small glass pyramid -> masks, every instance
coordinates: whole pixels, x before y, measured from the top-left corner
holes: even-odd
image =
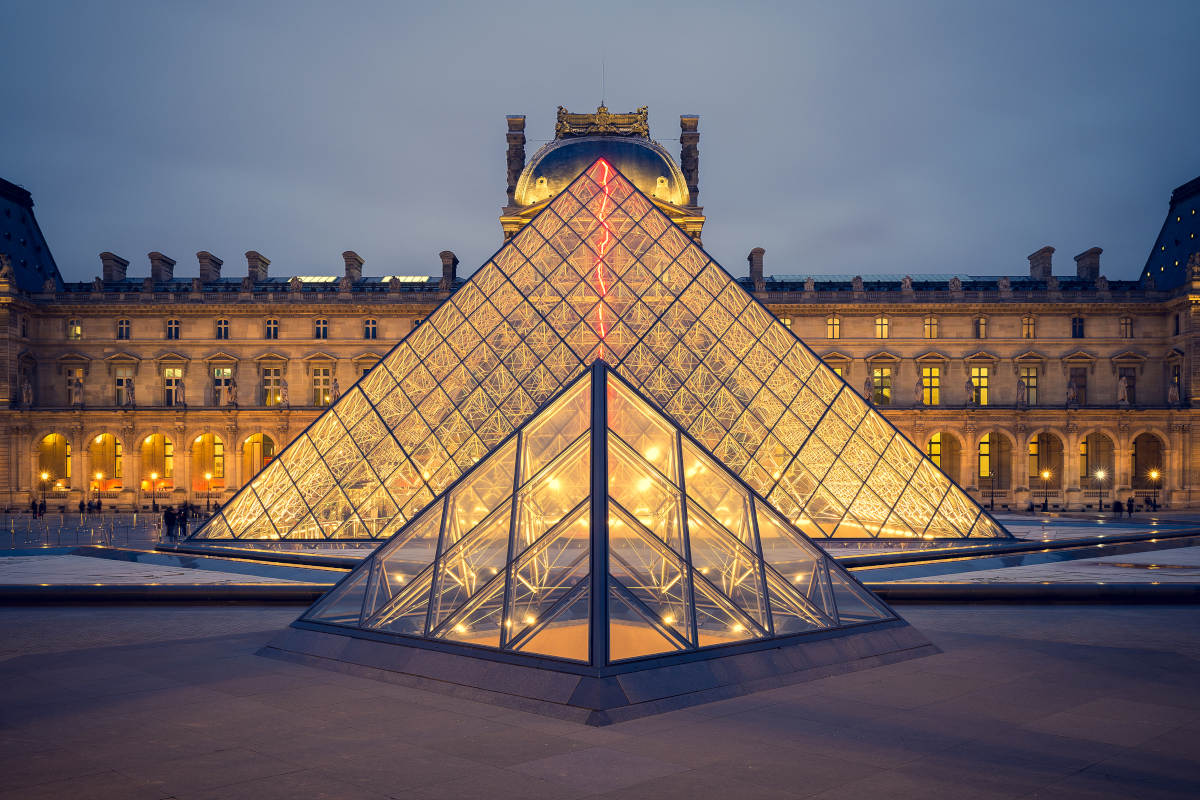
[[[304,621],[600,665],[895,619],[895,615],[782,516],[607,367],[600,361],[369,557],[300,619]]]
[[[601,158],[575,179],[462,286],[191,537],[192,541],[380,540],[389,538],[597,359],[603,360],[809,537],[820,538],[1011,538],[1005,530],[735,281],[626,179]]]

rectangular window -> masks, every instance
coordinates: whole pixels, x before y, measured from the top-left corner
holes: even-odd
[[[169,319],[166,323],[166,339],[171,340],[178,340],[180,337],[180,332],[181,324],[179,319]]]
[[[874,386],[872,400],[875,404],[883,406],[890,405],[892,394],[892,369],[889,367],[875,367],[872,371],[874,382]]]
[[[183,369],[180,367],[166,367],[163,369],[164,387],[164,393],[163,406],[176,406],[180,402],[183,379]]]
[[[988,405],[989,383],[990,371],[990,367],[971,367],[971,380],[973,387],[973,394],[972,401],[975,405],[982,406]]]
[[[329,324],[327,319],[323,318],[319,318],[314,321],[314,339],[327,339],[329,331]]]
[[[927,447],[927,454],[932,462],[941,469],[942,465],[942,436],[939,432],[930,436]]]
[[[270,318],[265,321],[264,336],[265,339],[274,340],[279,338],[279,320],[274,318]]]
[[[1071,367],[1069,375],[1069,381],[1074,383],[1076,403],[1081,406],[1087,405],[1087,368],[1077,367]]]
[[[1174,318],[1174,335],[1180,335],[1180,315],[1175,313]]]
[[[826,339],[841,339],[841,321],[839,317],[831,316],[826,319]]]
[[[1120,325],[1119,332],[1120,338],[1133,338],[1133,319],[1130,317],[1122,317],[1120,320]]]
[[[1022,338],[1027,339],[1032,339],[1036,338],[1036,321],[1034,317],[1024,317],[1022,320]]]
[[[1071,321],[1071,338],[1085,338],[1085,333],[1084,318],[1080,317],[1073,317]]]
[[[1136,405],[1136,368],[1130,367],[1119,367],[1118,381],[1124,379],[1126,383],[1126,399],[1129,405]]]
[[[1081,477],[1081,483],[1088,482],[1093,477],[1090,473],[1087,440],[1088,439],[1084,438],[1080,440],[1079,459],[1079,474]]]
[[[978,477],[983,478],[990,478],[992,471],[992,438],[993,434],[987,434],[980,440],[978,454]]]
[[[212,369],[213,379],[213,405],[223,405],[225,396],[224,392],[224,388],[232,382],[233,376],[233,368],[228,366],[217,366]]]
[[[332,367],[314,367],[312,371],[313,405],[320,406],[328,405],[331,401],[332,387]]]
[[[875,338],[880,339],[889,339],[890,323],[889,318],[883,316],[875,318]]]
[[[987,339],[987,319],[983,317],[977,317],[974,322],[974,335],[976,339]]]
[[[1180,401],[1182,398],[1181,371],[1181,366],[1178,364],[1174,364],[1171,369],[1171,379],[1173,385],[1178,392]]]
[[[790,330],[792,327],[792,318],[788,317],[784,317],[779,320]]]
[[[77,380],[82,383],[84,375],[84,369],[81,367],[70,367],[65,370],[66,376],[66,394],[67,402],[63,405],[70,405],[71,401],[74,396],[74,387]]]
[[[121,319],[117,321],[116,336],[117,340],[129,340],[131,337],[131,320],[127,319]]]
[[[230,323],[228,319],[218,319],[216,322],[216,339],[221,340],[226,340],[230,338]]]
[[[377,338],[378,328],[378,322],[374,319],[367,319],[364,321],[363,334],[364,339],[373,340]]]
[[[70,340],[82,340],[82,323],[80,319],[73,318],[67,321],[67,338]]]
[[[937,339],[939,335],[939,321],[937,317],[931,316],[927,316],[924,320],[924,339]]]
[[[213,478],[219,478],[223,479],[225,477],[224,466],[224,444],[221,439],[214,437],[213,446],[213,468],[212,470]]]
[[[126,366],[117,366],[115,369],[115,378],[114,382],[115,390],[115,402],[117,406],[124,406],[129,405],[129,391],[133,384],[133,368]]]
[[[1037,406],[1038,378],[1038,367],[1026,366],[1019,367],[1019,378],[1025,382],[1026,388],[1026,403],[1030,406]]]
[[[940,367],[921,367],[922,394],[922,401],[925,406],[936,406],[940,404]]]
[[[264,367],[262,371],[263,387],[263,403],[267,406],[274,406],[281,404],[282,380],[282,369],[279,367]]]
[[[1040,436],[1036,436],[1030,440],[1028,456],[1028,472],[1031,482],[1032,489],[1032,481],[1036,480],[1040,481],[1040,465],[1039,444]]]

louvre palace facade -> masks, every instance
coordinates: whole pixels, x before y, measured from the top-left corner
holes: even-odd
[[[140,270],[115,253],[101,252],[99,274],[92,282],[64,282],[34,217],[32,196],[22,187],[0,180],[0,313],[4,317],[1,379],[8,401],[0,416],[0,502],[14,508],[44,496],[52,509],[94,499],[122,508],[186,502],[215,504],[229,498],[463,283],[454,253],[444,250],[428,267],[409,265],[410,275],[364,276],[364,258],[346,250],[336,274],[275,275],[266,256],[251,250],[236,267],[204,250],[190,269],[155,251]],[[1074,256],[1074,269],[1054,274],[1054,247],[1042,247],[1011,275],[979,276],[960,273],[949,263],[942,274],[837,276],[806,265],[768,269],[762,247],[749,251],[749,276],[739,282],[978,501],[994,508],[1082,509],[1133,496],[1180,507],[1200,504],[1200,464],[1192,410],[1200,400],[1200,311],[1193,312],[1193,298],[1200,302],[1200,177],[1174,190],[1167,217],[1137,281],[1109,280],[1102,275],[1099,246]],[[507,200],[499,215],[504,241],[511,238],[598,157],[604,157],[698,243],[706,220],[699,199],[699,119],[681,116],[678,159],[649,137],[648,113],[615,114],[602,107],[592,114],[559,113],[554,139],[526,158],[524,116],[507,117]]]

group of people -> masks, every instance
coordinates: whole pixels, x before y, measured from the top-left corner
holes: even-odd
[[[97,513],[101,513],[103,509],[102,501],[98,498],[94,500],[85,501],[81,499],[78,504],[78,508],[80,515]]]
[[[36,499],[30,499],[30,509],[31,515],[35,518],[40,518],[45,516],[46,510],[46,503],[44,499],[40,501]]]
[[[162,538],[167,541],[174,541],[181,540],[187,536],[190,518],[198,513],[199,509],[187,503],[183,503],[177,508],[167,506],[163,512]]]

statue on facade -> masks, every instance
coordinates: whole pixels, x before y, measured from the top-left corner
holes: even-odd
[[[174,387],[174,397],[175,405],[186,409],[185,387],[182,380],[179,380]]]
[[[1072,407],[1078,405],[1078,387],[1073,377],[1068,380],[1066,392],[1066,402],[1068,407]]]
[[[954,293],[961,292],[962,290],[962,280],[957,276],[952,276],[948,282],[950,291]]]
[[[126,380],[124,385],[125,399],[125,405],[130,408],[134,408],[136,404],[135,401],[135,390],[132,380]]]
[[[973,406],[977,404],[976,399],[976,388],[973,380],[968,376],[965,381],[966,403],[969,406]]]
[[[924,405],[924,380],[918,375],[914,385],[914,406],[919,407]]]
[[[1117,405],[1126,409],[1129,405],[1129,397],[1128,399],[1129,389],[1128,380],[1126,376],[1121,376],[1117,385]]]
[[[236,379],[231,377],[226,385],[226,393],[227,405],[233,407],[237,407],[237,386]]]
[[[340,396],[340,388],[338,380],[335,376],[332,380],[331,389],[331,403],[336,402]]]
[[[1006,276],[1001,276],[998,281],[998,288],[1000,292],[1007,293],[1011,291],[1011,282],[1010,278]]]
[[[862,292],[864,289],[864,284],[862,276],[856,275],[852,280],[852,287],[853,291],[858,292]]]
[[[1016,385],[1016,401],[1017,407],[1023,409],[1028,407],[1028,389],[1027,382],[1022,378],[1018,378]]]
[[[71,378],[69,396],[71,406],[77,408],[82,407],[83,403],[84,390],[82,378],[75,376]]]
[[[1172,408],[1180,408],[1180,396],[1179,381],[1172,379],[1168,388],[1168,403]]]
[[[279,402],[282,407],[286,408],[290,408],[288,383],[285,377],[281,380]]]
[[[864,396],[868,403],[873,402],[875,387],[875,383],[873,375],[869,371],[864,381],[863,390]]]
[[[901,287],[904,292],[909,292],[913,291],[913,281],[910,275],[905,275],[901,282]]]
[[[1096,289],[1102,292],[1105,292],[1109,290],[1109,280],[1104,276],[1102,275],[1097,278],[1095,283]]]
[[[21,385],[21,401],[24,408],[28,409],[32,408],[33,402],[33,390],[32,385],[28,377],[25,377]]]
[[[815,278],[811,277],[807,277],[804,283],[804,292],[815,292]]]

